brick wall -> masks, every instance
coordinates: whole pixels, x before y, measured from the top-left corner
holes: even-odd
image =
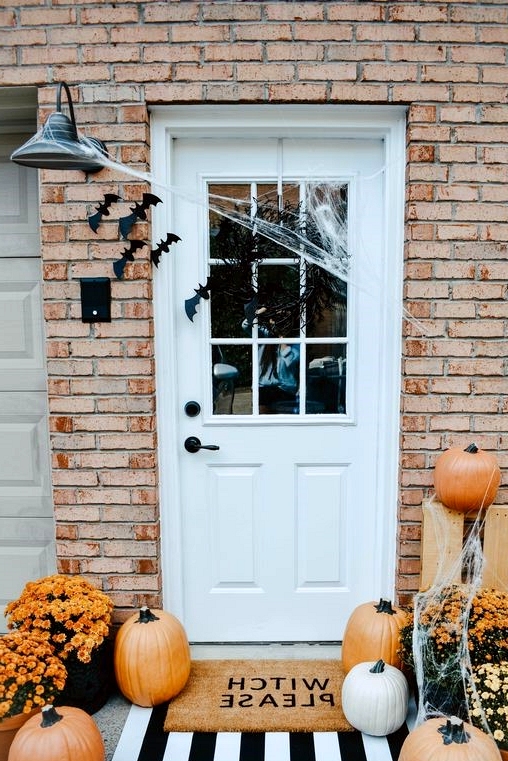
[[[438,453],[448,446],[475,443],[497,453],[502,469],[507,467],[507,372],[508,108],[508,4],[491,0],[312,2],[192,2],[21,0],[19,5],[0,8],[0,86],[38,85],[42,118],[55,107],[55,82],[64,80],[71,86],[78,125],[106,142],[113,157],[143,170],[149,167],[148,103],[380,103],[408,105],[406,238],[404,299],[408,318],[403,325],[398,584],[399,599],[406,602],[418,583],[421,500],[432,492],[432,467]],[[79,321],[79,277],[104,275],[104,264],[117,257],[118,243],[114,227],[102,226],[99,239],[88,227],[82,205],[95,203],[100,192],[119,192],[125,200],[138,199],[145,186],[106,170],[86,183],[81,173],[41,172],[42,247],[54,493],[60,571],[88,574],[112,594],[122,616],[143,602],[161,604],[155,414],[151,270],[146,247],[121,281],[113,282],[113,321],[90,326]],[[497,502],[508,502],[508,490],[502,487]],[[139,230],[139,237],[149,240],[148,226]]]

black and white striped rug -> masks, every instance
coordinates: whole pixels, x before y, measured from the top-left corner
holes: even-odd
[[[414,724],[416,709],[415,703],[411,701],[407,722],[399,731],[385,737],[373,737],[356,731],[352,732],[289,733],[281,732],[253,733],[227,732],[216,733],[190,732],[164,732],[163,725],[167,710],[167,704],[152,708],[131,707],[112,761],[397,761],[403,741]]]

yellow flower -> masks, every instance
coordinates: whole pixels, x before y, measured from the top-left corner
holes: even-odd
[[[51,645],[35,635],[13,631],[0,637],[0,719],[22,713],[29,713],[33,708],[49,702],[64,688],[67,672],[63,662],[54,654]]]
[[[107,594],[97,589],[83,577],[56,574],[26,584],[19,598],[9,603],[5,609],[9,628],[25,632],[35,632],[50,644],[61,658],[65,659],[74,652],[80,661],[90,662],[92,650],[102,644],[109,632],[113,607],[113,603]]]
[[[508,749],[508,661],[483,663],[473,670],[473,682],[467,687],[473,709],[470,713],[472,723],[482,729],[486,728],[483,722],[486,722],[500,748]]]

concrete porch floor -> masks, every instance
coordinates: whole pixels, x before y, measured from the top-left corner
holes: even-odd
[[[340,643],[292,643],[242,644],[229,644],[191,645],[191,660],[218,659],[307,659],[335,659],[340,657]],[[111,761],[118,742],[131,705],[129,701],[118,692],[114,692],[104,707],[97,711],[93,716],[102,734],[106,748],[106,761]]]

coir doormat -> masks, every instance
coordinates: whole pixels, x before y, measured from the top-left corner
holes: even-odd
[[[203,660],[192,662],[190,677],[183,691],[170,702],[164,726],[165,731],[234,732],[262,732],[275,731],[286,732],[353,731],[341,709],[341,693],[344,676],[340,660]]]

